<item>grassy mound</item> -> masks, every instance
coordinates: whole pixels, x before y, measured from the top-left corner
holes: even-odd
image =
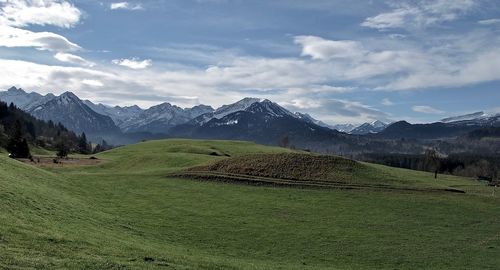
[[[297,153],[283,153],[279,154],[255,154],[226,159],[202,166],[198,166],[188,169],[188,171],[202,171],[244,175],[291,180],[303,180],[310,181],[319,180],[337,182],[348,182],[352,180],[353,172],[362,165],[352,160],[334,156],[325,156]]]
[[[410,190],[463,192],[463,190],[443,185],[445,182],[430,181],[428,175],[420,175],[420,181],[406,170],[406,174],[397,175],[397,170],[388,170],[384,167],[363,163],[340,157],[294,152],[294,153],[252,154],[218,160],[169,174],[171,176],[200,179],[263,185],[276,185],[302,187],[358,189],[363,188]]]

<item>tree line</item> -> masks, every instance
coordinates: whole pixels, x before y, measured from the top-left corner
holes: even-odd
[[[11,157],[18,158],[31,158],[30,146],[33,146],[55,151],[59,157],[64,157],[71,153],[75,153],[88,154],[100,151],[107,150],[111,147],[104,141],[97,145],[94,145],[88,141],[85,133],[78,135],[69,130],[60,123],[55,123],[51,121],[47,121],[39,120],[18,108],[12,103],[8,106],[5,102],[0,102],[0,147],[4,148],[10,153]]]
[[[500,175],[500,156],[493,154],[467,153],[454,153],[446,156],[437,154],[432,151],[427,151],[423,154],[399,154],[377,153],[370,153],[363,156],[362,160],[385,165],[390,166],[437,173],[447,174],[478,178],[476,179],[491,181],[498,180]]]

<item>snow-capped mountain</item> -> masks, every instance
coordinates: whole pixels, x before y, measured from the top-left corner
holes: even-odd
[[[210,106],[209,106],[201,104],[202,105],[198,105],[191,108],[186,108],[184,109],[187,114],[188,114],[190,119],[193,119],[201,115],[213,112],[215,110]]]
[[[282,107],[277,104],[266,99],[263,99],[247,97],[243,99],[232,104],[222,106],[214,111],[200,115],[189,122],[189,124],[202,125],[207,123],[213,119],[221,119],[228,115],[233,113],[242,111],[253,112],[259,111],[264,113],[270,116],[278,116],[276,117],[287,115],[292,117],[299,118],[296,114],[294,114]]]
[[[449,123],[461,121],[468,121],[482,119],[489,117],[490,115],[487,114],[482,111],[478,112],[459,116],[455,116],[442,119],[440,122],[447,123]]]
[[[0,100],[8,104],[13,103],[19,108],[26,111],[30,110],[56,97],[52,94],[48,94],[44,96],[40,94],[34,92],[28,93],[20,88],[12,87],[5,91],[0,93]]]
[[[0,100],[9,103],[13,103],[21,109],[40,119],[57,123],[59,122],[69,129],[79,133],[84,132],[91,137],[95,138],[104,134],[114,134],[119,133],[119,130],[111,118],[96,112],[88,106],[73,93],[67,92],[59,96],[48,94],[44,96],[34,92],[28,93],[21,89],[12,87],[4,92],[0,92]]]
[[[219,118],[215,117],[213,113],[202,115],[185,124],[180,125],[173,129],[171,135],[179,137],[250,140],[266,144],[278,144],[279,140],[287,135],[292,143],[305,145],[305,142],[312,141],[325,140],[336,138],[339,132],[317,125],[307,118],[301,117],[291,112],[272,101],[246,98],[238,102],[238,106],[227,105],[223,108],[240,108],[240,110],[231,109],[231,113]]]
[[[336,129],[334,127],[323,122],[314,118],[308,114],[306,113],[295,112],[294,114],[299,118],[305,121],[316,124],[316,125],[332,129]],[[340,129],[339,131],[341,131]]]
[[[221,106],[215,110],[206,113],[200,114],[196,117],[193,118],[192,122],[198,125],[202,125],[206,123],[212,119],[218,119],[222,118],[227,115],[235,112],[242,111],[246,109],[254,103],[263,101],[258,98],[252,98],[248,97],[241,100],[231,104]]]
[[[8,90],[0,93],[0,100],[9,103],[13,103],[18,107],[40,119],[47,120],[51,120],[56,123],[60,122],[70,129],[76,132],[85,132],[89,135],[96,133],[117,133],[118,127],[125,132],[136,132],[165,133],[172,127],[184,123],[203,114],[210,113],[214,111],[212,107],[204,105],[200,105],[190,108],[183,109],[174,105],[167,103],[163,103],[144,110],[135,105],[126,107],[114,106],[108,106],[100,103],[96,104],[88,100],[82,101],[77,96],[70,92],[66,92],[60,96],[49,94],[44,96],[34,92],[28,93],[21,89],[12,87]]]
[[[200,105],[189,108],[183,109],[169,103],[163,103],[144,110],[136,105],[123,107],[117,106],[112,107],[99,103],[100,104],[95,104],[87,100],[84,103],[95,111],[101,114],[111,117],[117,126],[124,132],[142,132],[165,133],[172,127],[176,125],[185,123],[190,120],[202,114],[213,112],[213,108],[205,105]]]
[[[475,112],[477,113],[468,114],[460,116],[451,117],[443,119],[439,122],[449,125],[447,126],[478,126],[487,127],[492,126],[496,127],[500,126],[500,114],[490,114],[482,112]]]
[[[253,113],[261,113],[267,116],[268,117],[286,117],[284,116],[290,117],[297,118],[297,115],[292,113],[286,109],[275,103],[267,99],[265,99],[258,102],[253,103],[245,109],[245,111]]]
[[[255,98],[247,97],[245,98],[232,104],[226,105],[221,106],[220,108],[216,109],[213,115],[213,118],[215,118],[219,119],[227,115],[238,111],[242,111],[246,109],[256,102],[261,102],[262,100],[258,98]]]
[[[79,133],[81,132],[85,132],[89,134],[108,134],[120,132],[119,130],[110,117],[97,113],[89,107],[73,93],[69,92],[65,92],[59,96],[53,98],[48,101],[47,102],[27,110],[28,112],[37,118],[48,121],[50,120],[56,123],[60,122],[69,129]]]
[[[213,108],[205,105],[199,105],[192,108],[184,109],[169,103],[163,103],[142,111],[138,114],[120,123],[119,126],[124,132],[142,132],[161,133],[165,134],[168,133],[169,129],[177,125],[183,124],[199,116],[199,115],[213,112]]]
[[[115,107],[80,100],[77,96],[70,92],[57,96],[51,94],[43,95],[36,93],[28,93],[24,90],[13,87],[8,90],[0,93],[0,100],[8,103],[12,103],[40,119],[61,123],[75,132],[84,132],[95,139],[106,138],[113,138],[120,144],[154,137],[169,136],[204,138],[243,139],[272,144],[284,136],[289,136],[295,142],[307,142],[314,141],[323,143],[332,139],[346,139],[349,135],[337,131],[358,135],[378,133],[383,137],[402,137],[435,138],[441,136],[454,136],[473,129],[492,126],[500,126],[500,114],[490,115],[482,112],[446,118],[437,123],[416,125],[406,124],[393,125],[387,130],[387,124],[380,121],[365,123],[357,127],[351,124],[330,126],[307,114],[298,112],[294,113],[269,100],[256,98],[245,98],[232,104],[225,105],[215,110],[211,106],[201,105],[190,108],[181,108],[166,102],[144,110],[137,106]]]
[[[88,100],[85,100],[84,103],[97,113],[108,116],[113,120],[116,125],[120,125],[127,120],[132,118],[144,111],[139,107],[137,105],[120,107],[122,106],[114,106],[114,107],[102,104],[103,103],[95,104]]]
[[[348,133],[349,133],[354,129],[358,127],[358,126],[351,124],[339,124],[331,126],[331,128],[341,132]]]
[[[377,120],[370,123],[365,123],[355,128],[348,133],[352,134],[361,135],[367,134],[378,133],[385,129],[387,126],[387,124],[381,121]]]

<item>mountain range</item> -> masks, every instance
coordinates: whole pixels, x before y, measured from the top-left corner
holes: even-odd
[[[402,138],[431,139],[456,136],[478,128],[500,125],[500,114],[489,115],[482,112],[446,118],[437,123],[423,124],[412,124],[402,121],[389,124],[379,121],[358,125],[348,124],[332,126],[315,119],[307,113],[291,112],[270,100],[255,98],[245,98],[232,104],[224,105],[216,109],[206,105],[200,105],[189,108],[182,108],[166,102],[146,109],[134,105],[125,107],[96,104],[88,100],[82,100],[69,91],[57,96],[52,94],[42,95],[34,92],[30,93],[12,86],[8,91],[0,92],[0,100],[10,103],[40,119],[61,123],[75,132],[85,132],[91,139],[98,140],[105,139],[120,145],[140,140],[161,137],[177,137],[251,140],[269,144],[277,144],[283,137],[290,137],[294,143],[335,140],[339,142],[351,136],[369,135],[387,139]]]
[[[266,99],[263,100],[246,98],[234,104],[225,106],[210,114],[205,114],[195,118],[187,123],[180,125],[173,129],[171,135],[177,137],[221,139],[229,139],[250,140],[267,144],[278,144],[285,138],[299,145],[306,141],[320,141],[335,138],[339,132],[316,124],[313,120],[308,119],[304,120],[304,118],[287,110],[276,103]]]
[[[6,91],[0,93],[0,100],[9,103],[13,103],[18,107],[42,119],[62,123],[77,132],[85,131],[91,134],[104,130],[108,132],[116,132],[117,128],[123,133],[142,132],[168,134],[171,128],[194,120],[200,124],[205,123],[212,119],[220,119],[229,114],[244,110],[251,105],[263,100],[256,98],[245,98],[232,104],[222,106],[216,109],[206,105],[200,105],[189,108],[181,108],[166,102],[146,109],[142,109],[136,105],[123,107],[100,104],[96,104],[88,100],[81,100],[71,92],[66,92],[59,96],[51,94],[43,95],[33,92],[29,93],[16,87],[12,87]],[[320,121],[305,113],[296,112],[287,114],[292,117],[323,127],[349,133],[359,127],[351,124],[332,126]],[[372,123],[365,123],[356,130],[356,134],[372,133],[380,130],[379,126],[373,128]],[[109,118],[112,120],[113,124],[110,123]],[[286,109],[280,107],[283,111]]]

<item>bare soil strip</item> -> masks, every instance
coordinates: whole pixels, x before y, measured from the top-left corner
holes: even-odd
[[[403,191],[431,192],[446,193],[450,192],[457,193],[465,193],[465,191],[459,189],[447,188],[440,189],[434,188],[422,188],[400,187],[387,185],[373,184],[359,184],[336,181],[307,180],[289,179],[279,179],[273,178],[252,176],[248,175],[224,173],[209,171],[184,171],[182,172],[171,173],[166,176],[170,177],[209,181],[213,181],[244,184],[262,186],[289,187],[303,188],[324,189],[363,189]]]

